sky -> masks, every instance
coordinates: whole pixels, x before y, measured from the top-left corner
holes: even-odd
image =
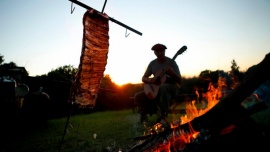
[[[168,1],[162,0],[107,0],[104,12],[110,17],[142,33],[142,35],[133,32],[109,20],[109,50],[106,68],[104,74],[109,74],[115,84],[137,83],[141,83],[141,78],[149,62],[156,58],[151,48],[154,44],[159,43],[163,44],[167,46],[166,55],[172,58],[179,49],[183,46],[187,46],[187,50],[175,59],[180,69],[181,75],[187,77],[198,76],[202,70],[220,70],[229,71],[232,60],[235,60],[241,71],[245,71],[251,66],[257,64],[263,60],[266,54],[270,52],[270,0],[172,0]],[[42,75],[46,74],[52,70],[65,65],[71,65],[78,68],[80,60],[82,44],[83,28],[82,19],[86,9],[68,0],[0,0],[0,54],[4,56],[4,63],[14,62],[19,66],[25,67],[30,76]],[[101,13],[106,0],[78,0]],[[71,14],[71,7],[75,8]]]

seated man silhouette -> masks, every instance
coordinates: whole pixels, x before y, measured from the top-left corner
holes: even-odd
[[[147,120],[147,112],[151,115],[155,113],[157,114],[157,122],[166,123],[167,121],[167,117],[169,110],[170,103],[173,97],[178,93],[179,87],[182,81],[182,78],[177,63],[173,60],[165,55],[166,46],[162,44],[155,44],[151,49],[153,51],[157,58],[151,61],[148,65],[147,69],[142,77],[142,81],[144,84],[144,90],[135,94],[135,101],[142,106],[140,111],[141,117],[141,122]]]

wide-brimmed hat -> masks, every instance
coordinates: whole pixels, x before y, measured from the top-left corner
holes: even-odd
[[[160,50],[160,49],[164,50],[168,48],[164,45],[159,43],[157,44],[156,44],[150,49],[155,51],[156,50]]]

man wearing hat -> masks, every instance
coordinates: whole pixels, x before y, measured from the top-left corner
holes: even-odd
[[[147,112],[151,115],[155,113],[157,114],[157,122],[163,123],[167,123],[167,117],[169,110],[170,103],[173,97],[177,94],[182,80],[179,68],[176,62],[170,58],[165,55],[166,46],[158,43],[151,48],[154,52],[157,58],[153,60],[149,63],[147,68],[142,78],[142,82],[144,83],[144,90],[135,94],[135,101],[141,105],[141,121],[144,121],[144,119],[147,119]]]

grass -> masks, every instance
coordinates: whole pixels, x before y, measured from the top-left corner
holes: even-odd
[[[143,124],[139,123],[139,113],[133,113],[131,109],[126,109],[128,110],[97,112],[89,114],[83,114],[71,116],[65,137],[62,144],[61,143],[67,118],[53,119],[47,121],[47,125],[42,127],[31,125],[33,126],[22,127],[10,130],[8,133],[9,137],[0,151],[33,152],[59,152],[59,148],[61,144],[61,152],[72,152],[76,151],[81,152],[103,152],[118,151],[120,150],[125,151],[131,148],[135,143],[132,138],[143,135],[154,123],[156,119],[155,115],[149,117],[149,122]],[[270,125],[270,112],[268,108],[251,116],[259,123]],[[179,116],[177,115],[169,115],[170,120]],[[94,134],[96,134],[97,138],[94,138]],[[183,108],[182,105],[177,108]]]
[[[86,114],[71,116],[68,127],[67,132],[61,145],[61,152],[88,151],[94,152],[109,151],[114,151],[130,149],[135,143],[131,138],[142,135],[147,129],[146,125],[139,123],[139,114],[131,112],[133,110],[123,110],[121,111],[116,111],[98,112],[90,114]],[[54,152],[59,151],[61,140],[63,136],[64,131],[67,118],[48,120],[46,127],[33,127],[21,128],[14,137],[5,150],[7,151],[26,152],[36,152],[40,151],[45,152]],[[154,122],[155,116],[150,118],[149,123]],[[95,134],[97,135],[96,139],[92,136]]]

